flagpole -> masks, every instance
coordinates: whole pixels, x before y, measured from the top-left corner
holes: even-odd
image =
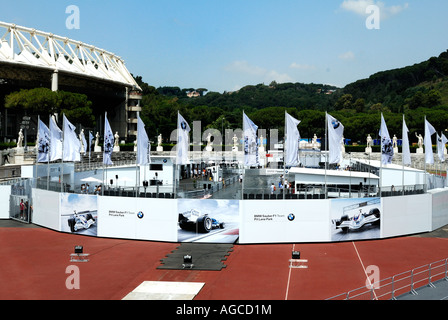
[[[52,141],[51,142],[51,138],[52,134],[50,130],[50,138],[49,151],[49,155],[47,161],[47,192],[49,189],[50,171],[49,169],[50,163],[51,154],[52,150],[52,145],[54,145]],[[51,115],[49,115],[49,121],[50,121],[49,125],[51,126]]]
[[[285,182],[286,180],[286,145],[287,147],[286,139],[288,139],[288,127],[286,124],[286,109],[285,112],[285,130],[284,134],[285,134],[283,149],[283,178]],[[283,192],[283,200],[285,200],[286,188],[286,186],[282,180],[283,188],[282,187]]]
[[[425,179],[424,191],[426,194],[427,188],[427,175],[426,158],[426,154],[428,146],[425,145],[425,159],[424,163]],[[427,124],[426,123],[426,114],[424,117],[424,122],[425,126],[424,129],[425,135],[424,142],[426,139],[426,134],[427,136],[426,128]]]
[[[245,133],[244,128],[245,130],[244,123],[244,117],[245,113],[243,109],[243,144],[244,142],[243,149],[243,169],[242,167],[243,172],[241,182],[241,199],[244,200],[244,187],[245,173],[245,169],[246,157],[245,150],[246,144]]]
[[[39,139],[40,119],[40,115],[38,115],[38,129],[37,138],[38,136],[37,142],[35,147],[36,153],[35,173],[34,178],[34,187],[37,188],[37,180],[38,168],[39,160],[38,162],[39,152]],[[48,158],[49,157],[49,153],[48,152],[47,154]],[[48,149],[47,148],[47,153],[48,151]]]
[[[89,171],[90,169],[91,153],[91,132],[89,129],[89,141],[88,145],[89,151]]]
[[[64,190],[63,183],[64,163],[64,151],[65,135],[64,137],[65,131],[65,116],[64,114],[63,121],[63,135],[62,150],[61,167],[61,191],[63,194]]]
[[[328,130],[328,114],[326,111],[325,116],[325,132],[326,150],[327,148],[325,155],[325,199],[328,199],[327,180],[327,170],[328,158],[327,158],[329,151],[329,144],[327,132]]]
[[[140,168],[138,165],[138,142],[137,145],[137,150],[135,156],[136,156],[135,160],[136,170],[136,180],[135,184],[136,190],[136,197],[138,197],[139,178]],[[137,112],[137,116],[138,120],[140,118],[139,114],[141,113]],[[137,130],[137,135],[136,139],[138,140],[138,136],[139,132]],[[139,129],[138,126],[140,125],[137,125],[137,129]]]
[[[405,193],[404,176],[404,166],[405,168],[404,161],[404,151],[403,149],[404,147],[402,143],[402,193],[403,197]],[[405,120],[405,116],[403,113],[403,127],[402,132],[403,138],[402,136],[402,141],[404,141],[404,136],[405,132],[404,127]]]
[[[380,166],[380,177],[379,184],[380,182],[379,190],[380,198],[382,195],[382,167],[383,161],[382,163],[383,151],[383,133],[381,132],[382,126],[382,120],[383,116],[381,112],[380,129]]]

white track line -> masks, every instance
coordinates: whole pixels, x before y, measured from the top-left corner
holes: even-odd
[[[289,268],[288,280],[287,282],[286,291],[285,300],[288,300],[289,289],[290,285],[291,273],[291,269],[293,268]],[[296,250],[295,249],[295,244],[293,244],[292,251]]]
[[[370,289],[372,286],[372,284],[368,275],[365,268],[362,260],[356,247],[355,242],[352,242],[352,243],[357,254],[359,260],[364,271],[366,277],[368,281]],[[378,300],[377,296],[376,295],[375,290],[373,290],[374,295],[376,300]]]

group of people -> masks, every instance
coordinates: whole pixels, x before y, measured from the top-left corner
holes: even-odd
[[[270,187],[271,194],[274,194],[277,189],[277,187],[281,194],[281,192],[285,191],[285,193],[289,193],[293,186],[291,182],[287,182],[289,181],[281,175],[280,176],[280,180],[279,178],[278,186],[275,185],[275,183],[272,183]]]
[[[191,169],[191,177],[194,179],[198,179],[202,178],[206,180],[213,180],[213,178],[211,170],[202,169],[193,168],[195,169]]]
[[[90,188],[89,184],[82,184],[81,187],[81,193],[84,194],[90,194]],[[102,185],[95,185],[94,189],[93,194],[99,195],[101,192]]]

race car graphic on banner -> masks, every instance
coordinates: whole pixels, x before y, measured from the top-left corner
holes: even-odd
[[[350,199],[332,200],[331,205],[332,229],[332,241],[343,241],[380,238],[381,206],[381,198],[366,198],[364,199]]]
[[[98,213],[97,215],[98,207],[97,200],[98,196],[94,195],[89,195],[71,194],[65,193],[67,194],[61,194],[61,201],[60,205],[61,219],[60,218],[61,223],[60,230],[63,232],[74,233],[82,235],[97,236],[98,218]]]
[[[239,231],[239,200],[209,200],[187,199],[178,199],[178,242],[196,242],[219,243],[233,243],[238,239]]]

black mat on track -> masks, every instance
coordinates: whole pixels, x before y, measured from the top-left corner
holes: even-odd
[[[227,266],[223,263],[233,250],[233,244],[215,244],[183,243],[177,248],[160,261],[163,264],[156,269],[191,270],[198,270],[219,271]],[[192,267],[184,267],[184,256],[189,254],[192,258]]]

